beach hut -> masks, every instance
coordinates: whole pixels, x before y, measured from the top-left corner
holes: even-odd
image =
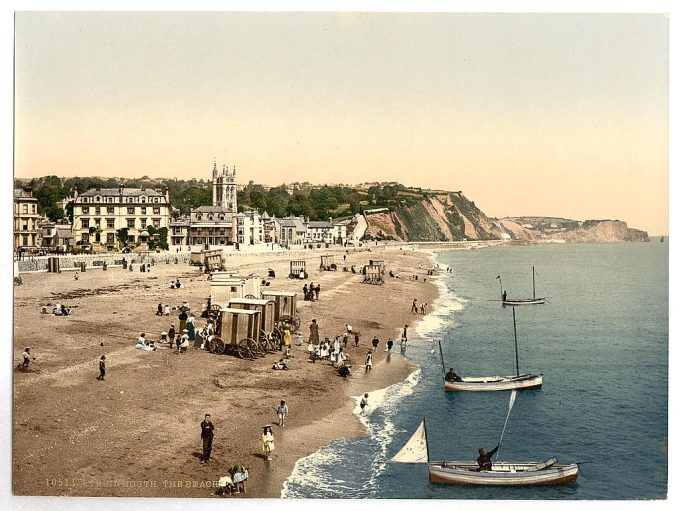
[[[303,279],[307,278],[306,265],[306,261],[302,260],[290,260],[290,267],[289,278],[294,278]]]
[[[320,269],[327,271],[333,270],[337,270],[337,267],[334,261],[334,255],[322,255],[321,258]]]
[[[261,281],[259,277],[255,275],[244,277],[235,276],[230,272],[217,272],[212,274],[210,289],[211,306],[227,307],[228,303],[231,298],[257,298],[260,294]]]
[[[380,285],[384,284],[383,274],[379,265],[368,264],[364,266],[363,270],[364,278],[363,282],[369,284]]]
[[[266,354],[267,349],[259,340],[259,331],[261,323],[261,312],[257,310],[249,310],[234,308],[225,308],[220,311],[216,323],[215,335],[211,336],[207,343],[208,351],[219,354],[226,353],[234,354],[242,358],[252,359]]]
[[[261,298],[265,300],[270,300],[275,302],[275,321],[278,326],[283,322],[287,322],[294,325],[298,329],[300,322],[298,314],[297,316],[296,299],[297,292],[275,291],[266,290],[261,292]]]
[[[260,311],[260,325],[259,340],[265,343],[268,350],[273,350],[278,347],[277,338],[279,342],[281,337],[279,330],[276,328],[275,313],[276,304],[273,300],[242,298],[233,298],[229,300],[228,308],[248,310],[255,310]]]
[[[381,274],[384,275],[385,273],[385,264],[384,260],[372,259],[369,260],[369,265],[378,266],[380,267]]]

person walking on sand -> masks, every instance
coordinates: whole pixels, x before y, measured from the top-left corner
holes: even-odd
[[[316,319],[313,319],[312,322],[309,327],[310,333],[309,341],[314,344],[319,344],[319,328]]]
[[[314,287],[314,291],[316,298],[317,302],[318,301],[320,292],[320,284],[317,284],[315,288]]]
[[[365,358],[365,372],[370,372],[372,368],[372,352],[369,350]]]
[[[418,312],[417,299],[414,298],[412,303],[411,312],[417,314]]]
[[[425,313],[425,305],[424,303],[420,305],[420,314],[424,315]]]
[[[156,315],[158,316],[162,316],[163,314],[163,307],[162,303],[159,303],[157,307],[157,310]]]
[[[390,337],[387,342],[387,352],[391,352],[391,350],[393,346],[393,341]]]
[[[374,350],[376,350],[379,344],[379,340],[377,336],[375,334],[374,337],[372,340],[372,345]]]
[[[402,334],[402,339],[405,343],[408,339],[408,325],[404,325],[404,328]]]
[[[274,442],[274,438],[272,432],[271,425],[263,426],[262,440],[263,446],[263,450],[268,461],[272,460],[271,453],[275,448]]]
[[[170,329],[169,327],[168,333],[169,347],[172,349],[176,333],[174,324],[171,324]]]
[[[291,345],[291,338],[290,325],[286,322],[283,327],[283,349],[285,350],[289,350]]]
[[[105,380],[106,367],[105,362],[106,358],[103,354],[100,358],[99,365],[99,370],[100,374],[97,378],[98,380],[103,381]]]
[[[182,332],[186,329],[186,325],[188,317],[188,316],[184,308],[180,308],[180,313],[178,317],[179,323],[179,331]]]
[[[360,339],[359,332],[354,332],[354,335],[355,347],[358,347]]]
[[[32,356],[30,352],[30,347],[26,347],[23,352],[22,355],[22,368],[26,369],[29,365],[31,360],[35,360],[35,357]]]
[[[200,424],[201,428],[201,436],[203,447],[203,457],[201,463],[207,463],[210,459],[214,434],[214,426],[210,419],[210,414],[205,414],[204,419]]]
[[[360,402],[361,413],[363,413],[365,408],[368,404],[368,393],[365,393]]]
[[[285,400],[281,400],[279,405],[277,409],[276,409],[279,421],[278,425],[280,426],[278,427],[285,427],[285,418],[288,412],[288,408],[286,404]]]
[[[180,354],[182,353],[186,353],[189,345],[188,334],[187,336],[188,330],[184,329],[178,341],[178,350]]]
[[[192,341],[196,341],[195,322],[195,318],[193,313],[189,313],[188,316],[186,325],[188,336],[189,341]],[[199,346],[194,342],[195,347]]]

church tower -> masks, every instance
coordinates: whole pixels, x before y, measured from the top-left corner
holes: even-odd
[[[228,213],[237,214],[237,189],[235,180],[236,170],[235,165],[231,173],[227,165],[224,165],[220,172],[217,167],[216,162],[214,162],[213,171],[213,206],[218,206],[224,208]]]

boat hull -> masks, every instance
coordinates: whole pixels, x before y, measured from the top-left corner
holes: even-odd
[[[508,306],[528,305],[545,304],[545,298],[537,298],[535,299],[526,299],[506,300],[502,300],[502,306],[510,305]]]
[[[467,377],[462,379],[463,381],[458,382],[444,381],[444,387],[445,391],[494,391],[523,390],[540,389],[542,386],[542,375],[521,375],[519,376],[504,376],[482,377]]]
[[[464,462],[445,462],[446,466],[442,466],[441,462],[427,464],[430,482],[461,485],[494,486],[529,486],[567,484],[575,482],[578,476],[578,464],[554,464],[544,469],[537,469],[539,462],[495,462],[491,471],[476,471],[476,462],[466,461]]]

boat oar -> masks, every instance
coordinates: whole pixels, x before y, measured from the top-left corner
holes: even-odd
[[[497,452],[496,453],[496,461],[498,458],[498,454],[500,450],[500,448],[509,417],[511,411],[515,401],[516,395],[517,394],[516,390],[512,390],[511,397],[510,396],[509,406],[504,425],[500,439],[498,444],[499,448]]]

